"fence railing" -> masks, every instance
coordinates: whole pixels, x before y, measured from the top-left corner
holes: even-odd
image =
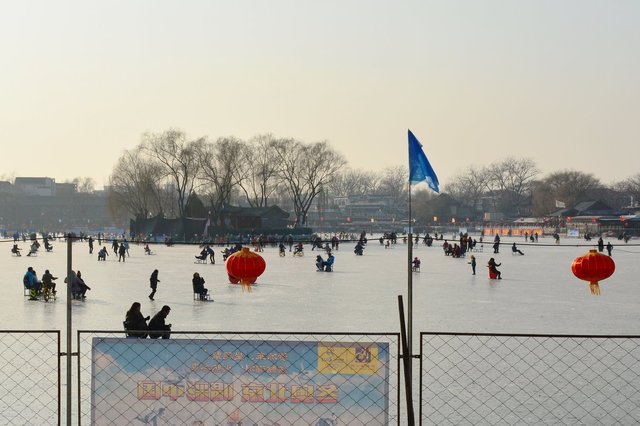
[[[420,423],[440,425],[549,424],[636,424],[640,416],[640,336],[592,336],[443,333],[420,333]],[[53,425],[61,422],[61,353],[59,331],[8,331],[0,331],[0,389],[1,424],[14,425],[32,424]],[[244,351],[246,342],[273,344],[272,353],[278,355],[280,343],[286,342],[291,351],[308,351],[310,343],[323,342],[332,357],[331,348],[353,345],[382,344],[388,349],[388,374],[385,378],[390,400],[386,412],[379,424],[406,424],[401,417],[400,362],[399,335],[391,333],[368,334],[290,333],[181,332],[172,334],[172,338],[197,345],[212,341],[238,345],[238,352]],[[347,412],[353,406],[346,400],[328,403],[324,412],[312,414],[303,397],[295,406],[284,401],[292,395],[304,396],[305,382],[317,384],[324,373],[301,365],[298,371],[281,378],[283,405],[266,413],[257,403],[255,411],[246,411],[247,404],[241,407],[242,398],[251,398],[251,386],[236,389],[237,397],[226,396],[232,410],[226,409],[227,422],[244,416],[258,424],[288,424],[293,411],[301,423],[327,426],[337,423],[335,411]],[[77,394],[77,424],[92,424],[92,407],[102,404],[92,382],[96,359],[92,355],[92,344],[97,341],[107,345],[125,335],[120,331],[78,331]],[[188,385],[189,377],[172,377],[158,388],[164,398],[186,402],[196,397],[199,387]],[[180,357],[157,349],[167,345],[161,340],[141,339],[140,356]],[[149,404],[152,410],[140,414],[139,420],[153,425],[153,414],[171,423],[182,423],[180,417],[172,417]],[[231,359],[231,368],[249,368],[240,357],[234,360],[233,349],[210,356]],[[349,415],[355,420],[345,424],[359,424],[357,419],[367,415],[365,404]],[[100,416],[99,424],[121,424],[117,417]],[[373,397],[369,402],[372,409],[378,409],[380,402]],[[225,394],[224,388],[214,389],[210,383],[207,389]],[[364,387],[368,386],[366,374],[359,377]],[[104,373],[110,371],[108,366],[100,365]],[[110,398],[118,395],[118,389],[113,389]],[[329,392],[316,386],[314,392]],[[211,417],[213,413],[203,411],[201,415]],[[267,388],[264,397],[272,390]]]
[[[421,333],[420,424],[446,425],[547,424],[636,424],[640,418],[640,336],[587,336]]]
[[[1,424],[6,425],[54,425],[60,423],[60,394],[61,390],[60,369],[60,331],[32,331],[0,330],[0,361],[2,365],[0,369],[0,402]]]
[[[118,425],[128,423],[159,421],[169,424],[248,424],[270,425],[303,424],[326,426],[341,424],[400,424],[399,334],[375,333],[305,333],[171,332],[171,339],[129,339],[122,344],[123,331],[78,331],[78,424]],[[362,368],[354,371],[354,365],[344,364],[335,371],[346,351],[365,347],[361,354]],[[128,376],[124,383],[137,376],[150,379],[138,382],[136,394],[117,385],[124,371]],[[189,354],[206,352],[207,356],[199,361],[185,357],[182,347],[188,347]],[[384,402],[376,388],[381,386],[387,391]],[[329,381],[330,373],[343,373],[342,377]],[[370,366],[385,362],[386,367],[382,370]],[[333,366],[321,365],[325,360],[334,360]],[[152,377],[165,377],[162,381],[154,381]],[[343,386],[352,380],[357,386]]]

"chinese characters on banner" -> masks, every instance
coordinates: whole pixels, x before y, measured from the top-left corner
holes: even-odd
[[[204,425],[229,424],[315,424],[350,424],[383,425],[389,422],[389,343],[350,343],[283,341],[183,339],[161,340],[94,338],[92,356],[92,424],[100,425],[138,423],[159,425],[170,424]]]

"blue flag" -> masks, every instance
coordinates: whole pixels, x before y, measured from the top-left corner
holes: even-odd
[[[439,193],[439,181],[424,152],[420,143],[410,130],[408,130],[409,160],[409,180],[410,184],[426,182],[431,189],[437,193]]]

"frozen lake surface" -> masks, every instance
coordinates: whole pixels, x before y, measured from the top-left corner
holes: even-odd
[[[125,313],[133,301],[141,301],[143,314],[153,316],[165,303],[173,308],[168,320],[176,331],[399,332],[397,296],[402,293],[407,304],[407,245],[400,243],[387,249],[371,236],[364,256],[354,256],[352,242],[340,244],[333,273],[316,272],[314,263],[316,252],[305,245],[305,257],[279,257],[277,247],[267,247],[262,254],[268,266],[251,293],[243,292],[239,286],[228,283],[225,265],[216,246],[216,264],[194,264],[194,257],[199,251],[198,246],[179,245],[173,246],[151,245],[154,255],[144,255],[142,246],[131,244],[130,255],[123,264],[112,252],[105,262],[97,262],[97,248],[91,256],[86,241],[73,244],[73,269],[81,271],[86,282],[92,289],[85,301],[73,301],[73,328],[84,330],[121,330]],[[439,240],[431,247],[416,245],[413,253],[422,260],[421,273],[413,273],[415,345],[420,331],[504,333],[605,334],[639,334],[640,316],[639,302],[640,248],[634,239],[627,244],[612,239],[616,273],[601,283],[602,296],[591,296],[587,283],[574,277],[570,268],[572,260],[588,251],[585,240],[563,238],[559,247],[549,237],[536,244],[524,244],[521,239],[503,238],[501,253],[494,256],[490,243],[485,243],[483,252],[477,254],[477,275],[473,276],[467,259],[455,259],[444,255]],[[40,278],[47,268],[58,278],[58,289],[63,290],[66,271],[66,246],[62,241],[54,241],[54,252],[41,251],[37,257],[12,257],[9,252],[12,242],[6,242],[0,268],[5,289],[1,304],[4,329],[66,329],[66,308],[63,296],[53,303],[30,301],[22,293],[22,278],[28,266],[33,266]],[[192,301],[191,277],[195,271],[203,276],[215,303]],[[502,280],[489,280],[485,264],[491,256],[501,263]],[[157,267],[160,281],[154,302],[148,299],[150,274]],[[510,246],[515,240],[525,256],[512,256]],[[27,252],[27,244],[20,243],[23,253]]]

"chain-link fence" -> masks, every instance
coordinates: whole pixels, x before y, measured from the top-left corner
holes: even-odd
[[[2,395],[0,399],[0,423],[4,425],[55,425],[60,423],[60,331],[28,331],[0,330],[0,388]]]
[[[113,425],[130,424],[257,425],[264,426],[307,425],[328,426],[347,424],[354,425],[399,424],[399,334],[381,334],[237,333],[172,332],[170,339],[124,339],[124,332],[102,331],[78,331],[78,353],[79,424]]]
[[[585,336],[421,333],[421,349],[420,412],[421,424],[450,425],[578,424],[623,425],[637,424],[640,414],[640,336]]]

